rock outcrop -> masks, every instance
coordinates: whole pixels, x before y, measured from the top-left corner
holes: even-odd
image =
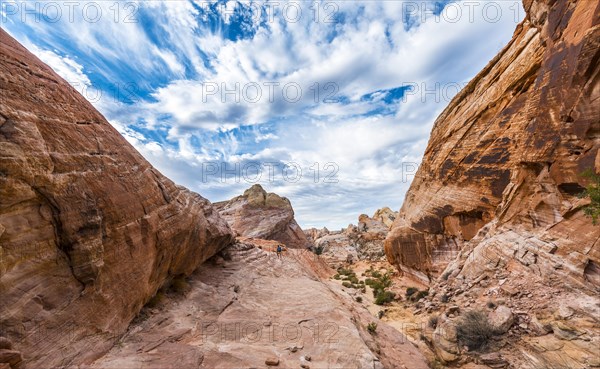
[[[383,207],[385,208],[378,209],[374,214],[372,218],[384,224],[390,229],[393,224],[393,223],[398,216],[398,212],[396,212],[392,211],[389,207]]]
[[[386,242],[386,252],[390,262],[426,281],[440,273],[450,260],[454,260],[467,243],[481,245],[491,264],[501,257],[518,258],[524,263],[539,268],[559,262],[565,265],[564,272],[582,284],[597,287],[600,258],[600,228],[582,213],[587,201],[577,197],[588,182],[580,174],[589,168],[600,172],[600,139],[599,78],[600,36],[598,2],[562,0],[553,2],[526,0],[524,6],[527,13],[525,20],[518,26],[510,43],[452,101],[436,121],[420,168],[408,192],[399,217],[395,222]]]
[[[425,329],[423,335],[439,361],[457,368],[471,361],[491,367],[584,369],[599,366],[598,293],[600,289],[600,227],[583,213],[590,200],[578,196],[589,181],[580,174],[589,168],[600,173],[600,1],[551,1],[524,0],[527,17],[517,28],[510,43],[450,104],[435,123],[423,161],[385,244],[388,260],[406,273],[430,284],[429,295],[415,306],[419,312],[425,310],[437,323],[437,329]],[[488,343],[494,353],[465,352],[456,331],[465,313],[471,310],[485,311],[497,337]]]
[[[389,231],[389,226],[398,214],[386,207],[376,211],[373,217],[363,214],[359,216],[357,225],[350,224],[348,227],[339,231],[330,231],[326,228],[320,229],[311,229],[304,231],[307,237],[328,261],[333,266],[338,266],[351,260],[360,260],[379,261],[385,259],[384,246],[384,241]]]
[[[0,31],[0,333],[12,342],[12,349],[20,351],[28,367],[55,367],[89,361],[108,350],[134,317],[161,286],[175,276],[187,275],[234,239],[230,228],[206,199],[174,184],[155,169],[80,95],[65,81],[8,35],[4,30]]]
[[[311,246],[303,231],[294,219],[294,213],[290,200],[273,193],[267,193],[258,183],[245,191],[243,195],[234,198],[228,201],[220,202],[214,204],[223,218],[227,220],[232,229],[240,236],[261,239],[274,240],[284,243],[287,247],[298,248],[305,248]]]
[[[327,280],[334,273],[323,261],[308,250],[289,249],[280,260],[274,252],[267,250],[268,241],[246,238],[227,248],[201,267],[187,282],[189,286],[183,296],[167,293],[162,303],[144,312],[147,318],[133,324],[129,332],[109,353],[92,364],[89,369],[113,369],[147,367],[167,369],[190,368],[262,368],[268,367],[297,368],[395,368],[425,369],[429,368],[422,355],[400,332],[373,317],[365,307],[354,300],[337,281]],[[370,334],[367,327],[371,323],[377,323],[376,331]]]

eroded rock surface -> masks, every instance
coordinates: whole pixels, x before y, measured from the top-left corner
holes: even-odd
[[[497,354],[460,351],[460,344],[423,333],[440,361],[457,367],[473,360],[490,367],[541,368],[586,368],[599,366],[598,293],[600,289],[600,227],[582,212],[590,200],[577,196],[589,182],[580,174],[588,168],[600,173],[600,63],[600,3],[596,1],[547,1],[526,0],[523,5],[528,14],[509,44],[451,103],[436,121],[422,164],[408,193],[400,214],[386,240],[385,250],[389,261],[408,274],[430,285],[429,295],[414,307],[420,314],[424,311],[446,326],[469,310],[489,311],[491,323],[500,325],[499,334],[490,344]]]
[[[408,192],[399,217],[395,222],[386,242],[386,253],[391,263],[426,280],[439,274],[450,260],[454,259],[465,244],[483,231],[503,254],[510,248],[501,245],[507,242],[506,232],[514,232],[524,239],[535,237],[540,242],[529,255],[547,259],[558,256],[568,265],[573,278],[594,280],[600,257],[598,243],[600,228],[583,216],[582,207],[587,203],[576,196],[588,182],[580,174],[587,169],[600,170],[600,111],[598,107],[600,38],[598,1],[560,1],[551,2],[527,0],[523,4],[528,14],[505,49],[458,94],[436,121],[422,164]]]
[[[231,229],[206,199],[174,184],[155,169],[80,95],[66,82],[2,30],[0,30],[0,292],[0,332],[12,342],[13,349],[21,352],[28,367],[51,367],[89,361],[106,351],[160,286],[174,276],[190,274],[203,262],[233,240]]]
[[[286,368],[399,368],[424,369],[428,367],[420,353],[398,331],[379,321],[375,335],[365,329],[369,323],[377,321],[364,307],[359,305],[336,282],[325,280],[334,273],[322,260],[307,250],[289,249],[280,260],[263,246],[271,244],[260,240],[240,239],[238,243],[228,248],[198,270],[189,280],[189,291],[183,296],[168,299],[165,303],[146,312],[147,318],[132,325],[129,331],[110,353],[96,361],[90,368],[177,368],[186,367],[209,368],[263,368],[267,366]]]
[[[245,191],[243,195],[234,198],[228,201],[220,202],[214,204],[222,217],[226,219],[233,230],[240,236],[261,239],[275,240],[284,243],[287,247],[298,248],[305,248],[311,246],[305,234],[295,220],[292,206],[289,200],[274,193],[268,193],[257,183]]]
[[[380,261],[385,259],[384,246],[384,241],[388,233],[393,220],[398,215],[387,207],[376,211],[372,218],[365,214],[359,215],[357,225],[351,224],[346,228],[339,231],[331,231],[326,228],[320,229],[309,229],[304,232],[315,248],[319,248],[325,257],[332,266],[338,266],[349,261],[363,260]]]

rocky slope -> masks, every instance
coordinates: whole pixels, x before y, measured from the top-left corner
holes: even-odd
[[[228,248],[201,267],[179,290],[180,294],[168,293],[160,304],[144,311],[144,318],[133,324],[129,331],[109,353],[92,364],[88,369],[133,368],[256,368],[268,366],[286,368],[397,368],[424,369],[428,367],[422,355],[397,331],[380,321],[375,333],[369,333],[366,328],[369,323],[378,321],[365,308],[355,301],[334,281],[321,281],[334,273],[323,261],[307,250],[289,249],[281,259],[268,250],[273,242],[254,239],[240,239],[238,243]]]
[[[93,107],[66,82],[8,35],[0,29],[0,292],[0,333],[12,342],[12,346],[0,337],[0,359],[17,365],[20,350],[28,367],[50,367],[89,361],[108,350],[138,312],[160,287],[174,277],[191,273],[203,262],[232,241],[232,231],[207,200],[171,182],[146,162]]]
[[[378,261],[385,259],[384,246],[384,242],[393,221],[398,214],[386,207],[376,211],[372,218],[363,213],[359,216],[357,225],[350,224],[348,227],[339,231],[331,231],[326,228],[320,229],[313,228],[305,231],[306,236],[313,245],[315,249],[319,249],[330,264],[335,267],[340,266],[349,261],[363,260]]]
[[[564,0],[551,2],[527,0],[523,3],[528,14],[505,49],[457,95],[436,121],[422,164],[408,192],[399,217],[395,222],[386,243],[386,253],[392,263],[427,280],[429,275],[439,275],[447,262],[455,257],[468,241],[473,240],[480,231],[481,238],[487,235],[489,244],[495,243],[500,255],[512,256],[515,247],[501,245],[521,240],[523,244],[518,256],[523,254],[527,239],[535,235],[539,243],[529,242],[535,251],[530,252],[528,258],[535,254],[547,261],[558,257],[565,262],[572,277],[584,284],[597,279],[600,251],[598,247],[600,228],[583,216],[582,207],[587,203],[576,196],[587,182],[580,174],[587,168],[600,170],[600,120],[598,76],[600,34],[598,2]]]
[[[311,246],[302,230],[295,220],[292,206],[289,200],[274,193],[268,193],[257,183],[245,191],[243,195],[234,198],[228,201],[220,202],[214,204],[223,218],[227,220],[232,229],[240,236],[279,241],[292,248],[305,248]]]
[[[505,48],[450,104],[435,123],[423,161],[385,244],[387,259],[401,270],[431,285],[429,295],[415,306],[417,312],[436,318],[432,328],[423,330],[423,337],[442,365],[459,367],[473,361],[493,368],[587,368],[600,366],[600,321],[598,317],[600,282],[600,227],[582,213],[589,200],[577,196],[588,183],[580,174],[588,168],[600,173],[600,82],[600,3],[596,1],[545,1],[525,0],[527,16]],[[490,345],[497,353],[491,356],[467,350],[456,331],[468,310],[480,310],[499,331]]]

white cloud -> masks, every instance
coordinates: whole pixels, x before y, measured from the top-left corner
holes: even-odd
[[[136,148],[165,174],[214,200],[222,200],[241,192],[249,183],[205,181],[200,171],[205,161],[241,162],[294,161],[310,174],[315,162],[321,167],[330,162],[338,164],[337,183],[316,183],[307,175],[297,183],[285,182],[282,178],[262,183],[268,188],[291,198],[301,225],[338,227],[352,221],[362,212],[371,213],[381,205],[398,209],[408,186],[406,164],[419,162],[434,120],[455,93],[491,59],[510,38],[516,25],[514,9],[520,9],[520,2],[481,2],[459,3],[448,6],[439,17],[423,9],[407,14],[411,6],[430,3],[402,1],[364,1],[322,2],[316,22],[313,2],[300,2],[303,16],[296,22],[287,21],[280,13],[265,25],[253,18],[251,26],[256,34],[234,41],[213,32],[207,18],[201,19],[198,6],[207,7],[207,1],[179,1],[137,3],[137,23],[116,22],[108,16],[93,24],[82,21],[28,24],[29,34],[14,23],[7,24],[22,41],[33,33],[48,35],[46,46],[34,50],[63,77],[90,86],[88,64],[109,79],[116,73],[96,58],[100,55],[123,66],[132,67],[141,76],[164,76],[167,82],[152,90],[151,98],[131,106],[103,99],[94,103]],[[417,87],[401,101],[389,103],[381,91],[413,83]],[[282,94],[282,86],[300,86],[303,96],[296,102],[288,102]],[[219,28],[223,31],[233,22],[231,11],[237,2],[227,1]],[[89,59],[73,59],[70,53],[49,51],[65,47],[60,37],[69,39],[72,48]],[[324,105],[323,99],[332,91],[344,101]],[[234,87],[239,86],[239,103],[223,91]],[[408,30],[404,22],[406,15],[422,20]],[[161,140],[138,133],[141,127],[159,133]],[[332,10],[343,22],[334,24],[324,22]],[[279,83],[272,100],[269,95],[270,82]],[[254,102],[255,83],[261,88],[262,97]],[[503,16],[497,20],[490,16],[499,5]],[[103,11],[111,15],[110,2],[101,3]],[[334,82],[337,90],[324,89],[327,82]],[[372,94],[370,99],[360,99],[367,94]],[[135,83],[153,82],[134,79]],[[474,11],[470,20],[469,9]]]

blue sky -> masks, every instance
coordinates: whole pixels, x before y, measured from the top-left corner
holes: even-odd
[[[524,14],[520,1],[284,1],[126,1],[102,1],[32,2],[2,1],[0,11],[1,26],[61,75],[96,106],[130,143],[164,174],[215,202],[231,198],[257,182],[268,190],[291,198],[300,226],[339,228],[355,222],[360,213],[372,214],[377,208],[388,206],[398,211],[424,150],[434,121],[453,96],[506,45]]]

